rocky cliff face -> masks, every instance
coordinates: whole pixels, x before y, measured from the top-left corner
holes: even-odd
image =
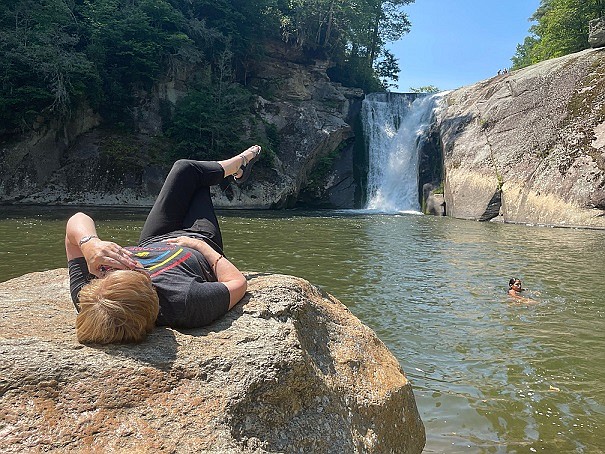
[[[173,105],[188,91],[188,82],[195,77],[195,68],[182,68],[168,80],[159,81],[150,93],[138,93],[139,105],[133,107],[133,114],[136,119],[136,133],[121,135],[102,129],[102,118],[88,109],[82,109],[64,122],[42,123],[19,142],[0,144],[0,202],[19,203],[111,205],[117,204],[150,206],[169,168],[155,163],[153,156],[162,147],[153,137],[162,131],[161,105]],[[337,161],[354,135],[351,123],[363,95],[362,90],[350,89],[331,83],[326,73],[327,62],[306,60],[281,44],[268,44],[266,59],[257,63],[247,86],[259,93],[271,93],[270,99],[256,96],[256,112],[258,121],[277,131],[279,145],[273,169],[261,176],[253,176],[249,183],[227,194],[216,191],[215,202],[218,207],[257,208],[294,207],[301,191],[316,177],[314,173],[320,160],[330,157],[330,163]],[[350,190],[336,202],[343,207],[352,207],[355,188],[350,160],[344,159],[348,163],[330,176],[322,175],[322,190],[329,194],[331,188],[349,186]],[[246,136],[246,126],[237,125],[242,128],[242,137]]]
[[[605,50],[596,48],[545,62],[453,91],[445,97],[446,107],[439,113],[438,124],[443,147],[445,170],[445,198],[447,214],[458,218],[482,220],[494,219],[506,222],[605,228]]]
[[[421,453],[426,439],[410,385],[395,358],[370,329],[360,323],[341,303],[299,278],[275,275],[249,275],[249,291],[243,301],[218,322],[206,328],[182,332],[158,327],[141,345],[84,346],[77,343],[75,335],[75,313],[69,295],[66,269],[29,274],[0,284],[0,349],[3,353],[0,368],[0,452],[201,452],[224,453],[250,452],[317,453]]]
[[[235,197],[230,200],[220,192],[214,193],[218,206],[236,207],[291,208],[296,205],[300,194],[317,174],[319,161],[329,158],[330,166],[336,162],[334,172],[321,174],[322,190],[329,194],[334,187],[340,187],[338,192],[347,192],[346,196],[333,204],[339,207],[353,208],[354,184],[351,147],[354,136],[352,125],[364,94],[361,90],[347,88],[331,82],[325,73],[329,65],[324,61],[315,61],[311,64],[291,53],[291,49],[279,45],[271,47],[268,56],[255,71],[249,83],[251,87],[274,93],[270,100],[259,96],[257,100],[257,112],[266,123],[275,127],[279,134],[279,157],[273,176],[236,192]],[[342,191],[347,186],[351,189]]]

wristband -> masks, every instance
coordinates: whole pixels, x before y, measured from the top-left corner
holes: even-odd
[[[98,236],[96,235],[90,235],[86,236],[83,236],[85,237],[81,238],[78,244],[80,247],[85,243],[89,241],[94,238],[98,238]]]

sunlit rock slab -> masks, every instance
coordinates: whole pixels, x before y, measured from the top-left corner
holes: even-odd
[[[468,219],[480,219],[495,192],[501,189],[502,202],[497,220],[507,222],[605,228],[605,49],[593,49],[547,61],[455,90],[444,97],[444,108],[439,111],[438,122],[444,152],[446,209],[449,216]]]

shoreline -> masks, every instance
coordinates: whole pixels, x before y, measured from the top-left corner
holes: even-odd
[[[32,209],[36,208],[69,210],[70,209],[80,209],[111,210],[124,211],[128,210],[145,211],[151,209],[152,205],[136,205],[84,204],[62,204],[8,203],[0,202],[0,218],[4,214],[1,209],[7,207],[17,209]],[[368,211],[362,208],[345,210],[333,208],[283,208],[277,209],[262,207],[239,207],[215,205],[215,209],[219,211],[230,212],[256,211],[260,212],[275,213],[285,212],[289,213],[296,212],[325,212],[336,211],[341,212],[345,211],[352,215],[358,210],[360,215],[402,215],[402,213],[368,213]],[[495,218],[484,223],[486,223],[532,227],[560,229],[573,229],[582,230],[605,231],[605,227],[585,225],[571,225],[502,221]],[[472,219],[458,218],[450,216],[444,216],[442,217],[472,222],[482,222]]]

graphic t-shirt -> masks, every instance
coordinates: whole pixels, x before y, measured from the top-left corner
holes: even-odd
[[[204,326],[209,324],[227,312],[229,308],[229,291],[223,283],[218,282],[207,261],[199,251],[189,248],[160,242],[151,243],[141,247],[127,247],[150,274],[152,282],[159,296],[160,310],[156,324],[176,327],[189,328]],[[70,283],[71,295],[77,310],[79,310],[78,297],[80,289],[94,277],[89,273],[85,259],[82,257],[69,261]]]

